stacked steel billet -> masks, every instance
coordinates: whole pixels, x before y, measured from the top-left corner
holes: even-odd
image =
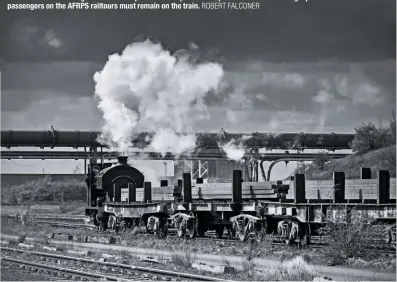
[[[78,277],[91,278],[105,278],[108,280],[117,281],[121,279],[124,280],[137,280],[150,279],[157,280],[160,276],[166,279],[176,279],[202,281],[221,281],[221,279],[193,274],[177,272],[159,269],[150,268],[133,265],[128,265],[114,262],[103,262],[92,259],[85,259],[77,257],[67,256],[51,253],[46,253],[9,248],[2,248],[2,260],[5,260],[11,263],[16,263],[38,269],[38,268],[46,270],[66,273]],[[41,264],[33,263],[19,259],[25,255],[28,255],[29,260],[33,260],[31,259],[46,261],[46,264]],[[54,264],[61,264],[67,266],[67,268],[54,266]],[[108,276],[109,270],[112,272],[113,276]]]

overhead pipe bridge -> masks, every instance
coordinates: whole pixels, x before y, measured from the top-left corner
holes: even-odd
[[[1,153],[1,159],[72,159],[76,160],[88,158],[89,159],[94,157],[93,153],[81,151],[50,151],[46,150],[38,151],[15,151],[3,150]],[[264,161],[275,161],[283,159],[287,156],[289,156],[291,160],[313,160],[316,154],[312,153],[294,153],[290,154],[282,153],[268,153],[258,154],[246,153],[244,158],[249,159],[251,158],[260,159]],[[178,159],[191,160],[206,160],[227,159],[226,155],[218,149],[218,152],[209,152],[187,153],[180,155]],[[175,160],[176,157],[170,153],[163,155],[159,153],[149,152],[144,153],[133,153],[129,154],[130,158],[153,160]],[[115,159],[119,156],[119,152],[97,152],[95,156],[99,159],[109,159],[107,160]],[[334,158],[341,158],[350,154],[330,154],[328,155]]]
[[[278,134],[266,133],[229,133],[223,132],[222,134],[216,133],[193,133],[197,136],[196,148],[219,148],[219,143],[224,144],[232,140],[241,147],[252,149],[266,148],[269,149],[284,149],[291,150],[318,149],[335,150],[350,149],[350,142],[354,139],[354,134],[341,134],[331,133],[327,134],[321,133],[282,133]],[[106,145],[100,144],[97,140],[101,132],[91,131],[61,131],[57,130],[37,131],[25,131],[1,130],[1,146],[9,148],[14,147],[29,147],[52,148],[56,147],[91,148],[95,150],[98,148],[106,148]],[[146,148],[150,143],[154,133],[137,133],[131,142],[131,146],[137,148]]]

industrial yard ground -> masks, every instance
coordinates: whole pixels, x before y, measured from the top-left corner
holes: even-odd
[[[395,280],[396,264],[395,255],[377,250],[363,250],[354,246],[351,250],[341,244],[332,248],[314,248],[302,249],[273,246],[266,243],[243,243],[238,241],[206,240],[195,240],[170,237],[166,239],[158,239],[135,230],[131,233],[119,234],[121,241],[120,245],[83,244],[84,246],[111,253],[120,256],[136,256],[149,255],[153,256],[159,260],[167,258],[167,263],[158,263],[164,267],[174,270],[196,273],[203,273],[192,267],[194,261],[202,261],[214,265],[225,264],[237,267],[238,273],[231,276],[225,275],[220,277],[237,280],[312,280],[317,277],[327,276],[337,280]],[[351,155],[343,159],[326,162],[322,170],[314,166],[308,166],[304,168],[307,179],[327,179],[332,178],[332,171],[344,171],[347,178],[359,178],[359,167],[369,167],[373,173],[380,169],[388,169],[392,177],[395,177],[395,164],[396,146],[393,145],[364,153]],[[66,201],[61,205],[51,205],[48,198],[52,199],[52,179],[42,181],[40,180],[18,185],[22,188],[14,187],[13,191],[27,191],[27,185],[33,185],[36,189],[41,186],[41,193],[34,194],[41,195],[47,200],[40,199],[23,201],[29,194],[15,194],[11,199],[14,203],[21,203],[25,205],[2,205],[1,210],[2,215],[10,214],[41,213],[55,215],[83,215],[85,202],[77,201]],[[99,235],[96,231],[79,229],[70,229],[28,224],[9,224],[2,216],[1,233],[5,235],[24,236],[37,238],[46,244],[53,243],[45,235],[53,232],[66,233],[74,235]],[[75,186],[84,187],[85,183],[70,183],[57,181],[57,187],[63,187],[64,191],[70,190],[67,186]],[[101,233],[100,236],[115,236],[111,233]],[[74,243],[76,248],[82,248]],[[58,196],[57,203],[61,202]],[[51,190],[44,193],[47,188]]]
[[[48,239],[47,234],[58,233],[77,235],[114,237],[115,233],[102,233],[92,230],[71,229],[30,224],[10,223],[2,217],[2,240],[10,239],[7,235],[18,236],[23,235],[28,245],[33,239],[40,241],[39,245],[61,245],[63,249],[77,249],[86,248],[118,257],[125,261],[127,257],[135,264],[148,265],[153,263],[142,262],[142,257],[151,257],[159,261],[154,267],[177,271],[183,271],[203,275],[214,275],[221,278],[237,280],[312,280],[317,277],[330,277],[334,280],[394,280],[396,265],[395,256],[378,251],[364,252],[360,257],[346,257],[343,265],[329,266],[329,254],[323,249],[312,248],[302,249],[269,245],[265,243],[250,242],[246,243],[235,241],[182,239],[173,237],[165,239],[157,239],[152,236],[143,234],[139,231],[128,233],[120,234],[121,244],[108,245],[93,243],[83,243],[54,240]],[[238,271],[234,274],[212,274],[198,270],[194,267],[194,263],[204,263],[208,265],[225,265],[232,266]]]

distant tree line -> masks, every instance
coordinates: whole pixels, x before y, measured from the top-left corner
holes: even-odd
[[[372,158],[376,158],[372,160],[367,160],[368,163],[360,165],[366,165],[374,170],[374,172],[378,169],[388,169],[390,172],[392,177],[395,177],[395,150],[391,146],[396,145],[396,116],[394,111],[393,113],[388,126],[376,126],[371,122],[355,127],[355,136],[350,146],[355,155],[360,155],[384,148],[390,147],[384,153],[383,151]],[[332,170],[341,169],[351,176],[355,177],[359,170],[359,165],[354,158],[350,158],[343,163],[338,164],[338,160],[331,162],[331,158],[326,151],[322,151],[317,154],[313,162],[309,163],[300,162],[294,172],[295,173],[305,174],[308,179],[332,179]]]
[[[362,125],[355,128],[355,136],[352,142],[351,147],[354,153],[365,153],[372,150],[376,150],[396,144],[396,116],[394,111],[389,124],[389,125],[385,127],[381,125],[377,126],[370,122],[367,124],[363,123]]]
[[[313,174],[314,173],[318,171],[324,171],[328,169],[327,163],[332,160],[331,159],[331,158],[326,151],[321,151],[315,155],[314,160],[310,163],[303,163],[305,162],[298,163],[298,165],[294,173],[301,174],[306,174],[310,179]]]
[[[13,186],[8,192],[2,194],[2,203],[9,204],[18,204],[41,203],[49,203],[60,204],[71,201],[84,201],[86,198],[86,193],[87,189],[85,183],[76,179],[68,178],[62,181],[53,181],[49,175],[45,176],[45,177],[25,182],[25,183]]]

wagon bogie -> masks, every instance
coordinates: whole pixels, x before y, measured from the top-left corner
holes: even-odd
[[[286,244],[290,245],[291,244],[296,243],[300,245],[308,245],[310,242],[311,233],[310,229],[310,225],[307,223],[301,222],[295,219],[289,219],[287,220],[282,220],[278,222],[277,229],[277,235],[284,240]]]
[[[263,231],[265,224],[265,219],[255,216],[248,214],[240,214],[238,215],[230,218],[230,220],[232,224],[232,228],[236,235],[240,241],[245,241],[248,237],[250,233],[255,233],[255,234],[260,240],[262,239]]]
[[[168,232],[167,218],[163,216],[159,215],[153,215],[148,218],[146,226],[148,231],[156,236],[161,239],[166,237]]]
[[[187,234],[188,236],[192,238],[196,236],[196,219],[194,216],[185,214],[186,213],[178,213],[171,215],[169,218],[170,223],[170,227],[175,228],[179,237],[183,237]]]

